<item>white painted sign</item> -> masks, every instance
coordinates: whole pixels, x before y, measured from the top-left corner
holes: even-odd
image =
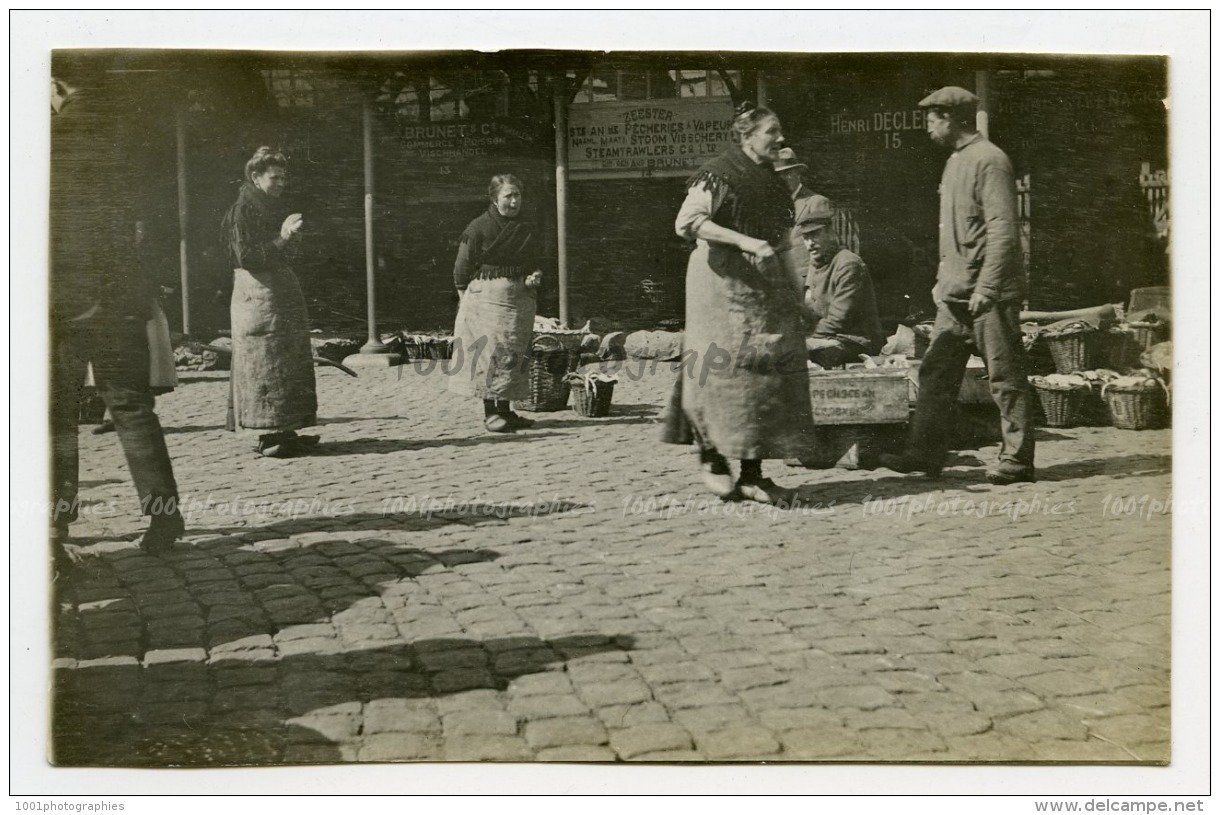
[[[664,177],[686,177],[730,143],[730,128],[733,112],[729,99],[684,99],[629,102],[574,104],[568,107],[568,148],[569,170],[574,179]]]

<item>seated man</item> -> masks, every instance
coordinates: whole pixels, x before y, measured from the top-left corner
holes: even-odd
[[[806,340],[809,359],[824,368],[836,367],[845,363],[858,361],[860,354],[878,354],[884,342],[884,335],[879,321],[872,282],[866,266],[859,256],[841,246],[832,224],[833,212],[829,200],[822,196],[813,196],[798,226],[810,256],[810,267],[805,283],[805,304],[815,322],[812,334]]]

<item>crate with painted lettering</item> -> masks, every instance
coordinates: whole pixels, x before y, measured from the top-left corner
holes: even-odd
[[[842,370],[810,370],[809,375],[810,394],[815,425],[859,425],[902,424],[907,421],[909,409],[907,371],[899,368],[861,368]]]

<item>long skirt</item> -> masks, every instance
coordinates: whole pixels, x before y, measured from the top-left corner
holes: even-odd
[[[536,311],[536,295],[519,278],[472,279],[462,299],[455,322],[454,339],[448,387],[454,392],[487,400],[523,400],[529,397],[529,377],[528,356]]]
[[[662,439],[672,443],[689,443],[688,424],[698,442],[734,459],[801,458],[816,449],[799,303],[792,287],[789,253],[777,253],[776,261],[760,268],[736,250],[699,240],[689,260],[686,283],[686,329],[679,404],[671,404]]]
[[[231,379],[235,429],[261,435],[298,429],[316,424],[317,400],[306,304],[297,278],[289,268],[282,268],[257,274],[239,268],[234,270],[235,280],[231,304],[232,350]]]

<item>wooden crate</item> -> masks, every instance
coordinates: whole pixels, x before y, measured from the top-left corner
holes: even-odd
[[[855,425],[900,424],[907,422],[909,407],[907,369],[860,369],[848,370],[809,371],[809,386],[815,425]]]
[[[977,357],[972,357],[968,363],[959,392],[958,402],[964,404],[994,404],[990,393],[989,381],[984,363]],[[912,405],[916,401],[918,392],[918,373],[920,360],[908,360],[910,367],[904,369],[909,377],[909,398]]]

